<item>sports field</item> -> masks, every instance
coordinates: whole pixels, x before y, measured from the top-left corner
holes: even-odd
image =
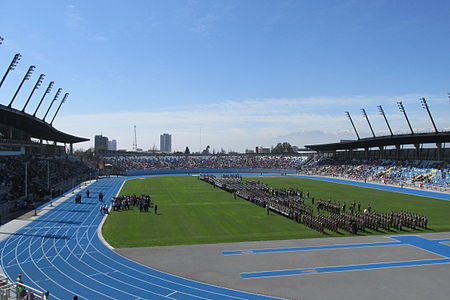
[[[266,210],[240,198],[234,199],[232,194],[228,193],[190,176],[169,176],[136,179],[126,182],[120,194],[148,194],[152,196],[152,202],[158,204],[158,216],[153,213],[141,213],[137,207],[128,211],[112,212],[102,228],[103,236],[114,248],[158,246],[188,244],[219,243],[248,241],[293,239],[332,236],[342,236],[351,235],[345,232],[321,234],[291,220],[273,213],[268,216]],[[360,201],[363,208],[370,204],[373,210],[387,211],[396,210],[404,210],[426,215],[429,219],[429,228],[426,232],[450,231],[450,201],[402,194],[292,177],[259,177],[257,178],[245,178],[251,180],[259,180],[274,187],[291,188],[299,188],[318,199],[330,199],[342,202]],[[367,232],[367,234],[408,233],[413,231],[389,232]],[[310,199],[305,202],[311,204]],[[420,230],[414,232],[425,232]]]

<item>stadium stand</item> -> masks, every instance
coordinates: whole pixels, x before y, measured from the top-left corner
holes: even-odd
[[[438,189],[442,191],[446,191],[450,190],[450,164],[442,161],[426,161],[422,160],[406,161],[402,161],[386,159],[353,159],[325,158],[321,157],[302,166],[298,173],[308,175],[329,176],[364,181],[420,188]]]
[[[305,156],[289,155],[282,156],[280,155],[217,155],[197,156],[191,155],[187,156],[183,155],[175,156],[159,155],[137,156],[114,155],[116,156],[102,156],[104,164],[110,164],[114,166],[118,172],[126,173],[128,171],[138,169],[196,169],[200,168],[217,169],[243,168],[256,169],[264,168],[267,169],[287,169],[296,170],[305,160]]]

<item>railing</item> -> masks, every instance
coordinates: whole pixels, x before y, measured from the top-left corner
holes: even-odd
[[[31,287],[22,283],[17,282],[11,283],[6,276],[0,275],[0,300],[15,300],[22,299],[26,300],[39,299],[44,299],[45,292]]]

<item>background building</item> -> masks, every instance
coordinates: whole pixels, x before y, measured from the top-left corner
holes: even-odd
[[[108,137],[107,137],[100,135],[96,135],[94,139],[94,149],[97,150],[108,150]]]
[[[113,151],[117,151],[117,141],[115,140],[110,140],[112,141],[108,141],[108,146],[107,150]]]
[[[160,135],[160,151],[163,152],[171,152],[171,135],[167,133],[165,133]]]

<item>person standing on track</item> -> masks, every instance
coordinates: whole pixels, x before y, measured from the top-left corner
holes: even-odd
[[[49,293],[50,295],[49,291],[46,291],[43,295],[42,300],[49,300]]]

